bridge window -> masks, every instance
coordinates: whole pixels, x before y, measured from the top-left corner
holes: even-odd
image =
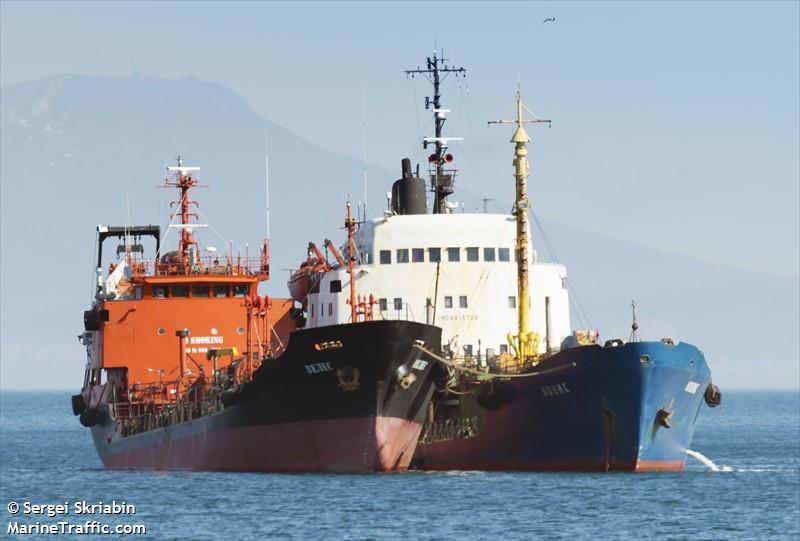
[[[424,260],[424,249],[420,248],[413,248],[412,251],[412,262],[423,262]]]
[[[166,296],[166,289],[163,287],[154,287],[152,291],[152,293],[153,297],[158,298],[165,298]]]
[[[205,298],[209,298],[210,288],[208,285],[196,285],[192,287],[192,297]]]
[[[380,298],[378,302],[379,302],[379,310],[383,312],[387,311],[388,307],[387,299],[385,298]]]
[[[500,262],[506,262],[510,261],[510,252],[509,248],[499,248],[498,251],[498,258]]]
[[[485,248],[484,249],[484,261],[491,262],[495,261],[496,256],[495,249],[496,248],[491,247],[487,247]]]
[[[229,296],[229,285],[214,285],[213,288],[213,296],[216,298],[223,298]]]
[[[402,298],[394,298],[394,309],[400,311],[398,310],[402,310],[403,306]]]
[[[189,297],[189,287],[185,285],[176,285],[171,287],[171,296],[178,298]]]
[[[379,256],[380,264],[391,264],[391,251],[389,250],[380,250]]]
[[[429,261],[432,262],[440,262],[441,260],[441,249],[439,248],[430,248],[428,249],[429,253]]]
[[[516,297],[514,296],[509,296],[508,299],[508,307],[514,309],[516,308]]]
[[[447,248],[448,260],[450,262],[459,262],[460,260],[460,248],[454,247],[449,247]]]
[[[464,309],[468,307],[467,298],[467,296],[460,296],[459,298],[459,302],[460,308],[464,308]]]
[[[499,350],[501,354],[507,354],[508,352],[508,345],[506,344],[502,344],[499,346]]]
[[[341,292],[342,288],[341,280],[332,280],[330,283],[330,292],[332,293],[336,293]]]
[[[409,261],[409,256],[408,249],[398,249],[396,259],[398,264],[401,263],[408,263]]]
[[[449,308],[448,309],[453,307],[453,300],[452,296],[445,296],[444,298],[444,302],[445,308]]]
[[[475,262],[479,261],[479,251],[478,247],[468,247],[467,249],[466,247],[467,257],[467,261],[471,262]]]
[[[243,297],[247,295],[248,291],[248,286],[244,284],[235,284],[233,287],[233,296],[236,297]]]

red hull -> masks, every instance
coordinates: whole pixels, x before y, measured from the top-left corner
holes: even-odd
[[[422,426],[418,423],[391,417],[365,417],[353,419],[323,420],[207,430],[208,419],[200,419],[167,428],[158,429],[109,444],[104,444],[102,438],[98,443],[101,457],[106,468],[119,469],[249,471],[327,471],[332,472],[395,471],[408,469]],[[97,427],[96,440],[105,436],[105,429]]]
[[[524,461],[499,461],[488,463],[483,461],[476,463],[449,463],[444,466],[426,465],[424,470],[448,471],[452,470],[465,471],[535,471],[542,472],[546,471],[561,472],[567,471],[586,472],[620,471],[635,472],[682,472],[686,461],[660,460],[640,460],[635,462],[612,462],[607,465],[603,462],[593,461],[538,462]]]

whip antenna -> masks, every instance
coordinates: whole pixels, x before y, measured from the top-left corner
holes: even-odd
[[[362,85],[362,155],[363,169],[364,191],[364,218],[366,221],[367,207],[367,135],[366,112],[366,107],[365,86]]]
[[[265,124],[265,194],[266,216],[266,235],[267,239],[271,239],[270,232],[270,203],[269,180],[269,168],[268,145],[268,120]]]

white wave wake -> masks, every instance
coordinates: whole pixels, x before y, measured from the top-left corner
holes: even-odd
[[[701,453],[690,449],[686,449],[686,453],[694,458],[703,464],[707,467],[714,472],[729,472],[734,470],[731,467],[727,466],[720,467],[716,465],[713,461]]]

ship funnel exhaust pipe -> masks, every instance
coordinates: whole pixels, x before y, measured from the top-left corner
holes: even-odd
[[[402,175],[402,179],[412,179],[412,174],[411,161],[408,157],[401,160]]]
[[[391,207],[394,214],[401,215],[427,214],[427,199],[425,181],[412,173],[411,160],[405,157],[401,163],[402,177],[393,184],[391,195]]]

